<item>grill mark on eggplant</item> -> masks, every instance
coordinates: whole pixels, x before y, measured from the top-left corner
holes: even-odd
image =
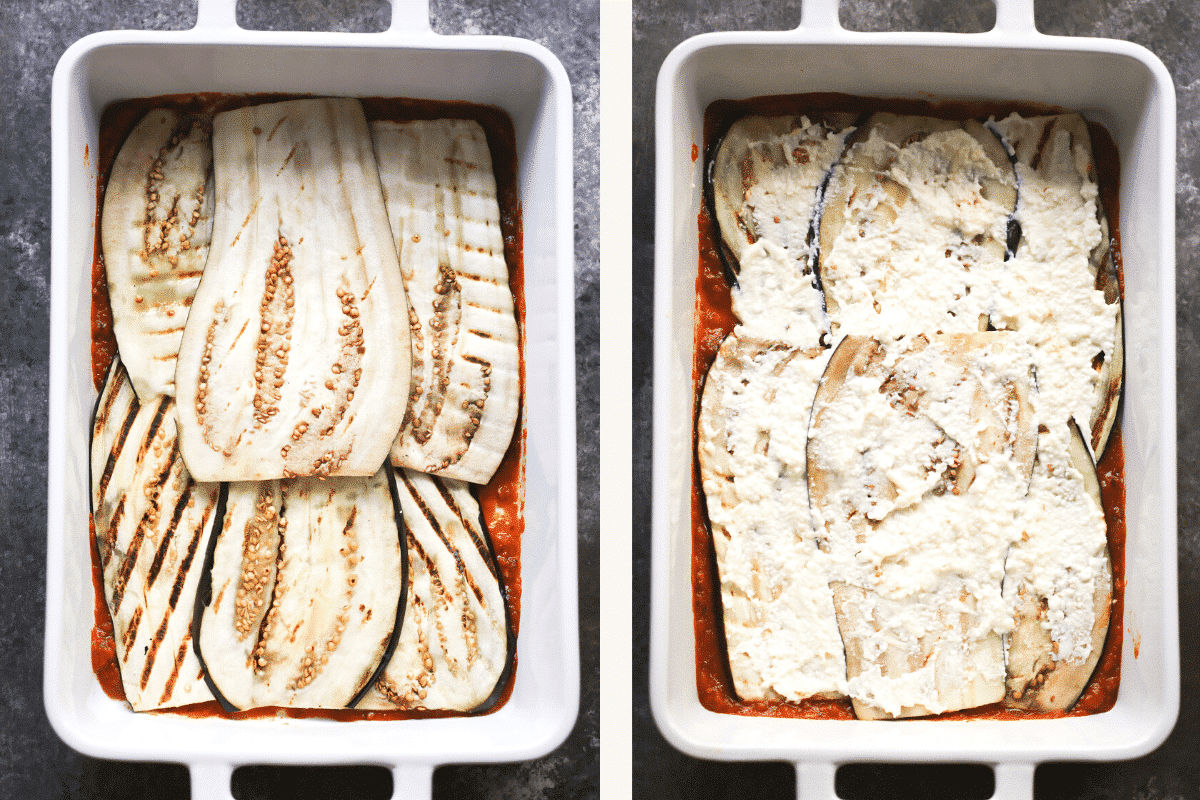
[[[481,606],[487,607],[482,591],[473,579],[466,568],[459,551],[451,542],[437,521],[436,516],[406,477],[402,476],[401,478],[413,499],[418,506],[431,528],[441,541],[446,549],[454,557],[457,573],[470,586]],[[434,478],[434,482],[440,484],[440,481]]]
[[[456,276],[461,282],[463,280],[487,285],[498,286],[507,286],[507,281],[496,277],[490,277],[464,271],[460,269],[456,272]],[[500,311],[491,306],[472,304],[475,307]],[[470,245],[457,245],[467,252],[471,252]]]
[[[121,382],[128,381],[128,375],[118,356],[113,361],[105,380],[104,389],[93,412],[93,429],[97,431],[108,427],[109,421],[120,394]],[[140,404],[134,393],[130,402],[135,408]]]
[[[122,636],[122,643],[124,647],[124,651],[121,660],[122,663],[127,662],[133,645],[136,640],[136,636],[139,625],[143,615],[143,606],[137,606],[133,613],[128,627]]]
[[[124,594],[130,577],[137,560],[137,556],[144,538],[144,529],[149,515],[155,508],[153,502],[136,530],[130,545],[119,568],[116,580],[114,585],[113,598],[110,606],[114,613],[120,609]]]
[[[443,480],[435,480],[434,483],[443,500],[459,520],[464,529],[468,534],[493,578],[499,580],[499,572],[489,545],[479,535],[476,525],[471,524],[464,515],[461,507],[454,500],[452,494]],[[485,530],[481,511],[478,522],[478,530]]]
[[[147,652],[140,680],[140,689],[144,692],[156,662],[157,652],[165,636],[173,608],[173,604],[164,616],[160,625],[152,639]]]
[[[206,515],[200,526],[194,529],[185,555],[176,574],[164,616],[148,650],[140,682],[141,691],[145,690],[156,662],[158,649],[165,637],[168,626],[177,606],[185,582],[187,578],[207,520]],[[170,541],[175,534],[164,536],[164,542]],[[186,654],[186,640],[181,646]],[[190,488],[185,494],[190,495]],[[169,690],[165,696],[169,698]]]
[[[133,277],[133,283],[140,286],[149,285],[170,285],[186,279],[199,278],[204,274],[202,270],[186,269],[182,270],[172,270],[168,274],[148,275],[137,275]],[[179,302],[189,302],[191,298],[183,298]]]
[[[168,601],[169,615],[174,612],[183,589],[183,585],[188,575],[207,521],[206,514],[200,525],[194,529],[185,557],[181,563]]]
[[[119,526],[125,515],[125,496],[123,495],[117,505],[105,531],[97,537],[100,545],[101,566],[102,570],[107,570],[116,546],[117,535],[119,530]]]
[[[101,499],[105,497],[117,462],[122,452],[138,412],[139,404],[134,396],[118,434],[111,449],[95,495]],[[118,392],[114,391],[112,396],[116,397]]]
[[[145,537],[145,531],[159,515],[159,499],[161,488],[165,483],[173,467],[171,462],[167,461],[165,466],[155,477],[148,481],[148,485],[154,487],[147,509],[136,528],[129,548],[119,569],[113,596],[112,608],[115,612],[120,607],[128,581],[135,566],[140,549]],[[137,460],[141,461],[149,447],[161,423],[166,406],[170,401],[164,398],[157,411]],[[114,549],[115,543],[116,529],[110,525]]]
[[[176,652],[171,673],[164,685],[164,691],[159,701],[160,706],[166,704],[172,696],[184,659],[185,660],[191,635],[190,628],[188,632],[183,638]]]
[[[408,546],[416,551],[417,557],[426,564],[426,568],[430,575],[432,580],[437,580],[435,563],[430,557],[417,538],[410,531],[408,534]]]
[[[174,537],[169,535],[162,537],[147,575],[146,584],[147,589],[153,587]],[[187,487],[181,492],[174,509],[169,530],[176,531],[183,514],[191,501],[194,483],[189,477]],[[176,442],[173,452],[177,453],[178,447]]]

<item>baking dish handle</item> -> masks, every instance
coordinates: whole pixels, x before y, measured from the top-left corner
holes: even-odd
[[[1031,763],[1004,762],[993,764],[995,787],[991,800],[1033,800],[1034,792],[1034,774],[1036,765]]]
[[[399,33],[410,34],[431,32],[431,27],[429,15],[429,0],[391,0],[392,10],[392,17],[388,31],[392,33]]]
[[[996,21],[991,33],[1005,36],[1037,34],[1035,21],[1034,0],[993,0],[996,10]]]
[[[190,767],[190,787],[192,800],[234,800],[231,788],[231,781],[234,765],[223,763],[192,763]],[[393,784],[392,800],[431,800],[433,766],[426,764],[400,764],[392,766]]]
[[[797,762],[795,766],[797,778],[797,800],[834,800],[838,798],[835,781],[838,764],[830,762]],[[1004,762],[992,764],[996,786],[990,800],[1033,800],[1034,764]]]
[[[835,777],[839,765],[831,762],[797,762],[795,765],[797,781],[796,800],[836,800]]]
[[[1007,36],[1036,34],[1034,7],[1034,0],[993,0],[996,10],[996,22],[990,34]],[[801,0],[801,27],[809,30],[841,31],[842,27],[839,20],[839,0]]]
[[[238,28],[236,17],[236,10],[237,0],[198,0],[198,7],[197,20],[195,26],[195,30],[226,30]]]
[[[431,32],[429,14],[429,0],[390,0],[392,8],[391,20],[388,31],[409,34]],[[211,30],[226,30],[238,28],[236,17],[236,8],[237,0],[198,0],[198,9],[196,29]]]
[[[189,765],[190,787],[192,800],[234,800],[231,788],[231,781],[234,765],[226,763],[193,763]],[[202,0],[201,6],[205,5]]]
[[[434,766],[426,764],[398,764],[392,767],[393,781],[393,787],[392,800],[432,800],[432,778]]]

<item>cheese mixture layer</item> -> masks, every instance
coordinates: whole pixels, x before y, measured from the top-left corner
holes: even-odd
[[[845,692],[845,663],[826,575],[829,556],[820,549],[809,517],[805,450],[808,413],[829,353],[816,348],[807,351],[750,337],[740,327],[724,341],[706,383],[700,419],[699,454],[719,567],[729,659],[736,691],[747,700],[780,697],[794,701],[815,695],[839,696]]]
[[[1001,281],[1010,207],[999,199],[1015,186],[1010,166],[994,162],[978,139],[959,127],[913,133],[920,138],[906,146],[897,145],[897,118],[886,117],[869,125],[864,140],[852,145],[833,171],[821,225],[820,271],[834,331],[895,337],[898,333],[968,332],[986,329],[996,285]]]
[[[1082,690],[1103,647],[1112,588],[1104,519],[1090,447],[1100,453],[1115,415],[1122,371],[1119,292],[1085,124],[1076,114],[979,124],[875,113],[861,127],[813,125],[805,118],[752,118],[734,125],[714,163],[715,211],[726,245],[739,261],[731,305],[739,323],[723,344],[706,379],[698,424],[698,456],[717,558],[733,687],[742,699],[850,696],[860,718],[915,716],[998,702],[1034,709],[1068,708]],[[789,155],[799,141],[820,142],[806,161]],[[732,173],[741,178],[740,193],[729,189]]]
[[[1005,684],[1001,636],[1012,628],[1012,617],[1002,595],[1004,555],[1019,535],[1016,523],[1032,465],[1035,433],[1028,398],[1029,354],[1016,337],[999,332],[937,337],[906,337],[885,348],[866,336],[844,338],[816,396],[808,448],[811,509],[826,538],[833,568],[830,574],[846,654],[851,696],[860,717],[871,717],[877,708],[890,717],[942,712],[1001,700]]]

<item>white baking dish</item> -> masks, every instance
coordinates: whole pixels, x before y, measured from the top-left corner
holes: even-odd
[[[707,34],[684,41],[665,60],[657,85],[657,147],[652,616],[650,695],[656,722],[670,743],[696,757],[734,760],[784,760],[796,763],[800,798],[833,797],[836,766],[853,761],[967,761],[994,765],[997,798],[1032,797],[1033,768],[1044,760],[1128,759],[1158,747],[1173,727],[1180,705],[1176,553],[1174,213],[1175,101],[1172,83],[1161,61],[1143,48],[1121,41],[1051,37],[1036,32],[1031,0],[998,0],[996,28],[984,34],[904,33],[854,33],[839,27],[836,0],[805,0],[801,26],[787,32]],[[1031,101],[1077,109],[1108,127],[1120,151],[1120,221],[1124,270],[1127,371],[1122,417],[1127,477],[1127,579],[1120,695],[1112,711],[1088,717],[1033,721],[887,722],[790,720],[720,714],[704,710],[697,698],[692,607],[690,509],[692,465],[692,364],[697,242],[703,159],[692,160],[692,145],[703,147],[703,114],[711,100],[829,91],[881,97]]]
[[[193,798],[230,797],[230,771],[239,764],[376,764],[393,768],[396,796],[429,796],[433,767],[440,763],[524,760],[550,752],[567,736],[577,715],[579,686],[576,533],[571,90],[566,73],[554,56],[536,43],[507,37],[438,36],[429,28],[427,0],[394,0],[392,26],[382,33],[350,34],[247,31],[236,26],[235,0],[201,0],[196,28],[179,32],[109,32],[88,36],[65,52],[54,75],[52,110],[53,171],[47,604],[44,699],[49,719],[59,735],[76,750],[102,758],[184,762],[190,766]],[[351,723],[317,719],[230,721],[133,712],[105,695],[91,670],[90,646],[94,604],[88,528],[88,447],[91,410],[95,399],[90,367],[90,282],[95,222],[97,137],[101,110],[113,100],[197,91],[230,93],[267,92],[462,100],[502,107],[515,125],[524,238],[527,386],[524,414],[527,446],[519,659],[512,697],[499,712],[482,717]]]

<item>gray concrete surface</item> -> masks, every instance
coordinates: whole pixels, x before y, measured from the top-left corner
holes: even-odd
[[[1182,701],[1179,722],[1164,746],[1144,758],[1122,763],[1064,763],[1043,765],[1035,774],[1038,800],[1200,800],[1200,672],[1195,665],[1200,647],[1197,606],[1200,595],[1200,381],[1194,366],[1200,356],[1200,71],[1200,4],[1192,0],[1037,0],[1036,23],[1043,34],[1119,38],[1146,46],[1163,60],[1175,81],[1178,105],[1177,245],[1177,300],[1179,553]],[[634,796],[648,800],[795,797],[794,772],[790,765],[704,762],[681,755],[661,738],[651,718],[647,698],[648,618],[649,552],[652,334],[654,189],[653,116],[655,77],[670,49],[690,36],[713,30],[787,30],[799,24],[799,3],[738,0],[716,3],[699,0],[634,0],[633,126],[634,326],[634,514]],[[860,31],[931,30],[974,32],[990,29],[996,16],[989,0],[843,0],[839,16],[844,27]],[[990,770],[932,767],[886,768],[854,765],[839,772],[839,790],[845,798],[984,798],[990,796]]]
[[[51,731],[42,705],[42,663],[46,544],[46,488],[50,214],[50,105],[52,73],[60,55],[72,43],[90,33],[108,29],[187,29],[196,23],[195,3],[167,0],[0,0],[0,253],[0,587],[0,798],[179,798],[188,796],[188,773],[179,765],[115,763],[86,757],[71,750]],[[501,34],[529,38],[546,46],[561,60],[573,84],[575,135],[575,248],[579,455],[577,460],[580,576],[581,706],[579,719],[567,742],[545,758],[522,764],[447,766],[434,773],[435,798],[582,798],[598,796],[598,400],[598,174],[599,12],[596,0],[533,0],[529,2],[430,0],[432,24],[437,33]],[[391,778],[385,770],[357,768],[308,769],[257,767],[235,773],[235,795],[241,800],[267,798],[381,798],[390,796]],[[376,31],[387,27],[387,0],[241,0],[238,24],[257,29]]]

